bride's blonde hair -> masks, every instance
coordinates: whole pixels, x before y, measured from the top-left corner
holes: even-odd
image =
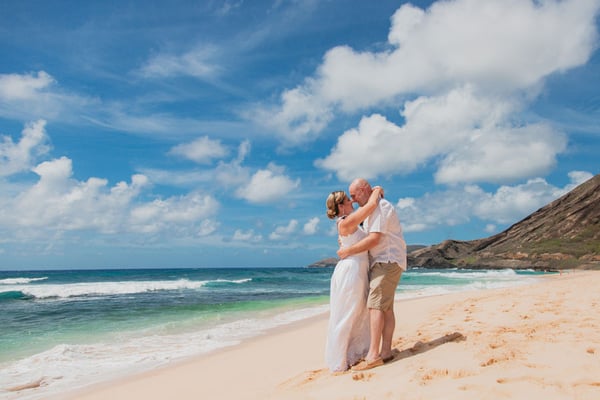
[[[327,212],[327,216],[329,219],[333,219],[338,216],[339,212],[339,204],[343,203],[347,197],[345,191],[333,191],[328,197],[326,201]]]

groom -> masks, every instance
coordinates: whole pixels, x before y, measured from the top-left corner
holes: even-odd
[[[340,248],[337,253],[341,259],[361,252],[368,251],[370,264],[369,274],[370,286],[367,304],[369,311],[371,340],[368,353],[364,361],[351,369],[356,371],[367,370],[381,365],[393,359],[391,346],[395,326],[394,303],[394,295],[402,273],[407,268],[406,247],[402,232],[402,228],[394,207],[388,200],[381,199],[377,208],[364,222],[363,226],[368,235],[360,241],[347,248]],[[353,202],[357,202],[361,206],[367,202],[372,191],[370,184],[365,179],[359,178],[353,181],[348,189]]]

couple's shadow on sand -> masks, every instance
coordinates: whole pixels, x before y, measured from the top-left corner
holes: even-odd
[[[458,342],[466,340],[466,336],[459,332],[453,332],[427,342],[418,341],[411,347],[403,350],[399,350],[395,347],[392,349],[393,359],[385,363],[392,363],[429,351],[449,342]],[[328,369],[325,368],[321,369],[308,371],[283,383],[282,386],[299,386],[313,382],[322,377],[326,376],[330,373]],[[342,372],[334,373],[332,375],[340,375],[354,372],[351,370]],[[361,379],[362,373],[353,374],[353,379]],[[401,341],[397,341],[393,346],[398,346]]]
[[[411,347],[403,350],[399,350],[395,347],[392,352],[394,358],[388,362],[390,363],[395,362],[413,356],[426,352],[447,343],[452,342],[458,342],[466,340],[466,336],[459,332],[454,332],[435,339],[427,342],[418,341]]]

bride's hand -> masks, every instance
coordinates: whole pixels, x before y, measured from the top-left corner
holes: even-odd
[[[384,189],[380,186],[375,186],[374,188],[373,186],[373,191],[377,191],[376,190],[380,192],[380,193],[379,197],[382,198],[384,197]]]

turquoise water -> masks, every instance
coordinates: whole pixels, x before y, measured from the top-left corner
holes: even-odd
[[[262,334],[268,329],[327,312],[330,278],[334,268],[216,268],[211,269],[86,270],[74,271],[0,271],[0,397],[10,399],[42,398],[65,387],[88,384],[130,372],[153,368],[177,360],[237,344],[244,339]],[[541,274],[530,271],[515,272],[511,270],[491,271],[412,269],[403,275],[397,294],[398,300],[467,290],[493,288],[527,283]],[[7,388],[40,380],[44,381],[43,387],[18,394],[7,392]]]

